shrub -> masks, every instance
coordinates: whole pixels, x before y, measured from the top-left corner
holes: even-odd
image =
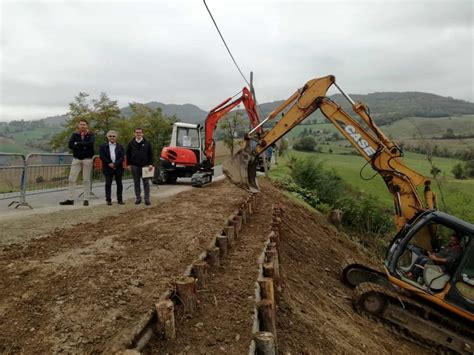
[[[319,205],[319,199],[314,191],[312,191],[300,186],[293,181],[293,179],[287,177],[277,181],[277,184],[288,191],[293,192],[311,206],[315,208]]]
[[[301,138],[294,144],[293,148],[296,150],[301,151],[314,151],[316,146],[316,140],[311,136],[305,136]]]
[[[344,184],[340,177],[338,176],[332,171],[325,170],[322,162],[317,162],[313,159],[308,158],[301,160],[297,160],[292,163],[291,172],[291,176],[296,184],[306,189],[315,191],[322,203],[327,203],[333,205],[344,194]]]
[[[339,200],[337,207],[343,210],[344,214],[343,220],[343,224],[361,233],[374,235],[379,237],[384,235],[393,230],[393,222],[390,214],[385,211],[383,207],[376,197],[369,195],[363,195],[359,194],[359,196],[353,196]]]
[[[451,171],[456,179],[463,179],[466,177],[463,165],[460,163],[459,163],[455,165]]]
[[[294,159],[291,163],[291,175],[292,179],[287,178],[279,181],[282,186],[288,190],[295,192],[305,201],[320,211],[327,213],[334,208],[338,208],[344,211],[343,225],[365,235],[369,235],[379,237],[393,231],[392,213],[388,212],[376,197],[352,191],[350,187],[342,181],[340,177],[333,171],[326,170],[322,162],[316,162],[314,159],[308,158],[306,159]]]
[[[466,162],[464,168],[465,174],[466,176],[471,178],[474,177],[474,160],[471,160]]]

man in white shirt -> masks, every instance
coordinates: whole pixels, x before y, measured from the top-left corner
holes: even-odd
[[[102,168],[105,178],[105,187],[106,201],[107,205],[112,205],[111,192],[112,181],[115,178],[117,189],[117,198],[118,204],[122,205],[124,204],[122,195],[123,191],[122,177],[124,170],[123,166],[124,154],[124,150],[123,146],[117,143],[117,139],[118,135],[116,131],[110,130],[112,131],[107,132],[107,136],[108,142],[101,145],[100,148],[100,158],[102,162]]]

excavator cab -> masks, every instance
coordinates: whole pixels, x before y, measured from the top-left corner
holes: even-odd
[[[472,314],[474,310],[474,226],[447,214],[437,211],[425,211],[418,216],[396,235],[389,248],[386,257],[385,265],[389,273],[389,279],[393,278],[393,283],[435,303],[442,301],[447,303],[454,313],[473,319]],[[443,261],[432,261],[428,256],[431,252],[440,257]],[[446,244],[454,239],[458,244]]]

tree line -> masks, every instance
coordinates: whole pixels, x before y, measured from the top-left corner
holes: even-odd
[[[110,130],[115,130],[118,134],[118,141],[122,144],[126,145],[133,137],[134,129],[138,127],[142,128],[146,139],[151,142],[155,159],[159,157],[162,147],[169,144],[173,123],[179,121],[175,115],[170,117],[163,115],[160,108],[152,109],[143,104],[135,103],[130,103],[129,107],[131,111],[131,115],[126,118],[121,115],[120,110],[115,100],[111,100],[105,92],[101,93],[98,99],[90,98],[90,95],[84,92],[80,92],[69,105],[69,110],[67,114],[67,120],[63,125],[64,129],[50,139],[49,143],[52,149],[56,151],[62,151],[67,150],[68,141],[72,133],[77,130],[77,125],[80,120],[86,120],[89,124],[89,129],[96,135],[96,151],[98,151],[98,146],[106,142],[106,133]]]

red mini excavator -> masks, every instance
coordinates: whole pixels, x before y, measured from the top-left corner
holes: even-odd
[[[241,96],[231,102],[232,98],[228,98],[210,111],[205,121],[204,127],[200,125],[178,122],[174,124],[172,134],[170,146],[163,148],[160,156],[159,167],[155,172],[155,176],[152,182],[160,184],[174,182],[180,177],[191,177],[191,184],[196,187],[200,187],[211,182],[214,173],[215,157],[215,143],[213,136],[219,120],[241,103],[243,103],[247,112],[250,121],[253,127],[257,127],[259,123],[259,117],[256,108],[255,102],[252,95],[248,89],[244,87]]]

